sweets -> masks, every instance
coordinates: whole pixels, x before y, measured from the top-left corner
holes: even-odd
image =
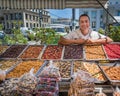
[[[86,60],[87,59],[106,59],[105,53],[104,52],[102,48],[102,45],[87,45],[83,47],[85,47]]]
[[[34,72],[35,74],[42,65],[43,63],[43,61],[24,61],[20,63],[14,70],[7,74],[7,78],[14,78],[19,77],[25,73],[30,71],[31,68],[34,68]]]

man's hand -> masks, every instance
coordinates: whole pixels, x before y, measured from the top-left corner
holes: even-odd
[[[69,45],[71,42],[67,39],[62,36],[61,36],[59,41],[58,42],[59,45]]]
[[[85,43],[86,44],[95,44],[95,40],[91,39],[87,39]]]

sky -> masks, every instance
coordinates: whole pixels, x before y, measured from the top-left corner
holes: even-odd
[[[72,9],[70,8],[66,8],[68,9],[58,9],[60,10],[54,9],[49,9],[48,11],[50,12],[50,16],[53,18],[70,18],[71,20],[72,16]],[[78,9],[76,9],[76,18],[78,18]]]

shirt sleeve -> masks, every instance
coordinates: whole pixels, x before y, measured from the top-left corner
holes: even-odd
[[[106,36],[102,34],[98,33],[101,39],[102,38],[106,38]]]
[[[76,30],[72,32],[71,32],[64,36],[64,38],[69,39],[73,39],[78,38],[77,33],[76,35]]]
[[[106,38],[106,36],[95,31],[92,31],[91,33],[91,37],[90,38],[95,40],[98,39],[102,38]]]

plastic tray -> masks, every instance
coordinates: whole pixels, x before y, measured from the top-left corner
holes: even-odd
[[[92,76],[96,75],[100,73],[103,75],[103,77],[105,80],[100,80],[94,77],[95,78],[95,81],[94,81],[96,84],[102,84],[108,81],[107,80],[109,80],[105,77],[98,65],[97,65],[97,62],[91,61],[90,62],[86,61],[85,62],[90,63],[90,64],[93,63],[93,64],[96,64],[96,65],[100,71],[94,74],[92,74]],[[81,64],[83,64],[82,62],[84,62],[84,61],[77,61],[77,62],[81,62]],[[74,64],[76,61],[73,62],[73,67],[74,67]],[[83,69],[83,72],[85,70],[87,71],[87,69]],[[74,72],[74,70],[73,71]],[[82,67],[81,67],[82,68]],[[73,69],[74,69],[74,68]],[[81,70],[82,70],[82,69]],[[96,79],[97,79],[97,80]]]
[[[10,56],[9,58],[5,57],[0,58],[1,59],[17,59],[18,57],[21,53],[21,52],[25,51],[24,50],[27,46],[28,45],[23,45],[24,47],[18,55],[18,56],[11,58]],[[8,49],[9,50],[12,46],[16,46],[15,45],[11,45],[10,47],[9,45],[9,49],[8,47],[5,52],[1,54],[0,55],[0,56],[6,53]],[[13,52],[12,54],[14,54]],[[20,46],[20,45],[19,44],[19,46]]]
[[[0,52],[0,56],[2,54],[10,47],[9,45],[0,45],[0,47],[3,46],[7,46],[8,48],[6,48],[1,54]]]
[[[21,60],[17,62],[16,64],[9,69],[9,70],[6,71],[6,74],[8,74],[12,71],[21,63],[25,61],[42,61],[42,60],[36,60],[36,59],[27,60],[27,59],[26,60]],[[35,74],[36,77],[38,73],[40,68],[37,71]],[[44,66],[44,63],[40,67],[43,67]],[[43,61],[44,62],[44,61]]]
[[[109,58],[104,46],[103,47],[104,51],[106,54],[107,59],[111,61],[120,61],[120,58]],[[115,44],[119,44],[120,46],[120,42],[113,42],[109,44],[112,44],[110,45]]]
[[[109,68],[105,70],[109,70],[111,68],[118,66],[120,67],[120,62],[115,62],[113,63],[101,64],[99,64],[100,67],[105,75],[108,79],[112,85],[120,85],[120,80],[113,80],[110,78],[102,67],[103,66],[108,66]]]
[[[53,60],[53,63],[57,61],[58,62],[62,62],[66,61],[70,62],[71,66],[70,64],[70,77],[68,78],[63,78],[60,80],[65,81],[66,81],[70,82],[72,73],[72,68],[71,64],[72,66],[72,61],[68,60]],[[47,60],[47,63],[43,66],[44,67],[40,69],[41,72],[44,68],[45,67],[49,65],[49,60]]]
[[[105,55],[105,58],[101,59],[103,58],[95,59],[86,59],[86,51],[84,46],[85,53],[84,54],[84,59],[87,61],[97,61],[108,60],[107,56],[102,44],[96,44],[95,46],[100,45],[101,45],[103,51]],[[87,44],[90,46],[94,46],[93,44]]]
[[[84,60],[85,57],[84,54],[85,56],[84,47],[83,45],[78,45],[81,46],[82,50],[81,49],[82,53],[82,57],[78,59],[69,58],[69,59],[64,58],[65,50],[66,45],[65,47],[64,45],[64,48],[62,60]],[[72,46],[74,46],[73,44]]]
[[[45,46],[44,50],[43,50],[41,55],[40,55],[39,59],[46,60],[62,60],[63,59],[64,47],[63,45],[61,56],[61,58],[57,59],[52,58],[54,59],[43,59],[42,57],[44,53],[48,46],[59,46],[55,44],[50,44],[52,45],[45,45]]]

